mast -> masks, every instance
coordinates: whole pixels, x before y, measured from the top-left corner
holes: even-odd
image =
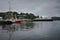
[[[9,7],[9,11],[11,11],[11,0],[8,1]]]
[[[11,0],[8,1],[9,6],[9,10],[7,16],[8,14],[7,18],[9,19],[12,19],[13,18],[13,14],[11,10]]]

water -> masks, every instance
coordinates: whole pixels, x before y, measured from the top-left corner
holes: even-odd
[[[20,24],[16,24],[8,25],[0,25],[0,40],[60,40],[60,21],[54,21],[52,22],[24,22]]]

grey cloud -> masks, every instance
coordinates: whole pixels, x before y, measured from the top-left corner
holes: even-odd
[[[41,15],[48,16],[52,16],[56,15],[59,16],[60,14],[60,0],[12,0],[11,3],[11,7],[12,11],[25,12],[31,12],[35,14],[36,15],[38,15],[43,16]],[[6,0],[0,0],[0,6],[1,4],[0,9],[0,10],[5,11],[3,10],[8,10],[8,1]]]

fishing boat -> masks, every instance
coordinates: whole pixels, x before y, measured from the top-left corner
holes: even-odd
[[[9,13],[8,14],[9,16],[12,15],[12,17],[5,20],[4,21],[3,23],[6,24],[18,23],[22,23],[21,22],[18,18],[17,20],[16,14],[14,19],[13,17],[13,13],[11,13],[11,0],[8,1],[9,5]]]

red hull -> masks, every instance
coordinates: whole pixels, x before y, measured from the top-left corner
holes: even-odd
[[[22,22],[20,21],[15,21],[16,24],[20,24]]]

